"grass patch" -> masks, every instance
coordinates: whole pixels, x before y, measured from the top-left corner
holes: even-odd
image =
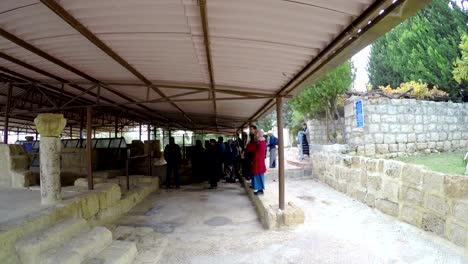
[[[450,152],[427,154],[423,154],[405,157],[400,157],[396,159],[406,163],[421,165],[425,166],[429,169],[433,171],[450,174],[454,174],[463,175],[466,168],[463,159],[466,152],[462,152]]]

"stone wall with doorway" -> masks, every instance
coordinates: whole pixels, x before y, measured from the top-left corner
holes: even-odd
[[[423,166],[407,164],[393,160],[376,159],[359,156],[352,156],[338,153],[324,152],[313,152],[311,156],[312,170],[312,176],[327,184],[333,188],[359,201],[410,224],[449,240],[458,245],[468,249],[468,177],[443,174],[426,170]]]
[[[427,153],[460,149],[468,147],[468,103],[440,102],[426,101],[411,99],[396,99],[378,98],[372,99],[356,97],[352,97],[345,102],[345,118],[347,143],[359,154],[364,154],[368,156],[381,155],[392,153],[406,153],[423,152]],[[355,100],[362,100],[363,106],[364,126],[359,129],[356,125]]]

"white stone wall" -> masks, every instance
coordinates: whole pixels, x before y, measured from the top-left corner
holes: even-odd
[[[365,157],[326,152],[315,152],[311,154],[312,176],[329,185],[333,188],[385,213],[410,224],[449,240],[458,245],[468,249],[468,177],[442,174],[436,172],[428,171],[423,167],[392,160],[376,159]]]
[[[325,120],[326,119],[311,119],[307,121],[307,125],[309,129],[310,135],[310,144],[330,144],[333,143],[329,141],[327,137],[327,124]],[[341,133],[341,127],[337,121],[335,124],[338,137],[340,139],[342,138]],[[333,125],[332,125],[329,120],[329,124],[328,124],[330,132],[332,131]]]
[[[370,99],[353,97],[347,100],[345,107],[345,120],[348,143],[357,153],[371,156],[392,153],[434,152],[468,148],[468,103],[462,103],[422,101],[411,99],[388,99],[384,98]],[[364,127],[357,129],[354,102],[358,99],[363,99]]]

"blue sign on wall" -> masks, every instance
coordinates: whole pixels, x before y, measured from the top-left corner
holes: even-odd
[[[363,105],[362,100],[359,100],[355,101],[356,121],[356,126],[359,127],[363,127],[364,125],[364,124]]]

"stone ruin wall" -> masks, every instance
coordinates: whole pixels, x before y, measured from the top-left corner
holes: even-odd
[[[312,172],[312,177],[316,178],[337,190],[359,201],[410,224],[439,236],[445,238],[462,247],[468,248],[468,177],[444,174],[425,170],[422,166],[407,164],[393,160],[376,159],[359,156],[353,156],[328,152],[313,152],[311,156]]]
[[[425,101],[410,99],[388,99],[384,98],[370,99],[363,98],[364,127],[358,129],[356,125],[355,106],[354,101],[361,98],[354,97],[347,100],[345,107],[345,121],[347,136],[347,142],[357,153],[369,156],[380,155],[387,155],[391,153],[404,153],[425,152],[425,153],[463,149],[468,148],[468,103],[441,102]]]

